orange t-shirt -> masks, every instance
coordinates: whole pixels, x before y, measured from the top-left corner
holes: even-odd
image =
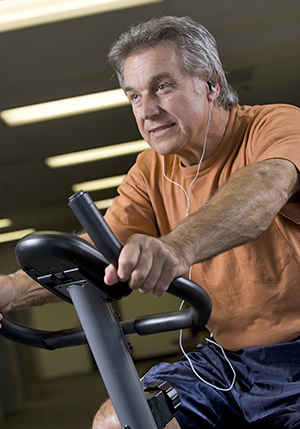
[[[300,203],[288,203],[276,217],[267,231],[251,242],[227,251],[213,258],[194,265],[191,278],[208,292],[212,301],[212,312],[207,328],[213,333],[215,340],[227,349],[232,350],[289,341],[300,335]],[[190,202],[190,214],[202,207],[228,178],[239,169],[250,164],[273,158],[281,158],[289,160],[300,170],[300,109],[286,105],[269,105],[267,106],[238,106],[232,109],[227,127],[221,143],[214,153],[202,163],[199,175],[192,187]],[[158,237],[169,233],[185,216],[187,201],[183,190],[166,180],[163,176],[162,158],[153,150],[148,150],[138,156],[136,164],[132,167],[119,189],[119,195],[105,217],[116,236],[125,241],[134,233],[142,233]],[[183,167],[176,155],[165,156],[165,170],[167,177],[179,184],[187,190],[197,171],[197,166]]]

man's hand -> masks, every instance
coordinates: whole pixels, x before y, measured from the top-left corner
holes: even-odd
[[[154,296],[160,297],[165,293],[173,279],[185,273],[189,266],[188,262],[180,253],[180,252],[171,245],[167,243],[167,238],[159,239],[139,234],[135,234],[127,241],[120,254],[118,265],[118,269],[111,265],[106,268],[104,281],[109,285],[114,284],[119,281],[128,281],[130,288],[137,289],[142,293],[147,293],[153,290]]]

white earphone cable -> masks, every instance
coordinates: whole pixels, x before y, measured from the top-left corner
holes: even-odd
[[[215,385],[214,385],[201,377],[195,369],[193,363],[184,349],[183,344],[183,330],[180,330],[179,337],[179,345],[182,352],[185,357],[189,363],[190,366],[192,370],[196,376],[198,378],[204,383],[216,389],[217,390],[226,392],[230,391],[233,387],[236,380],[236,373],[222,346],[217,343],[209,338],[205,338],[205,340],[209,343],[213,344],[221,349],[223,355],[231,370],[233,374],[233,378],[231,384],[228,388],[224,387],[219,387]],[[183,300],[180,305],[179,310],[181,311],[185,301]],[[191,266],[190,269],[189,273],[191,274]],[[189,277],[190,279],[190,274]]]
[[[189,186],[188,192],[184,189],[182,185],[179,184],[168,178],[165,173],[165,164],[164,155],[162,155],[163,165],[163,174],[164,178],[175,185],[180,187],[183,191],[186,197],[187,201],[186,217],[188,216],[190,208],[190,198],[192,185],[193,185],[199,174],[202,162],[205,155],[206,146],[207,138],[211,120],[211,115],[212,111],[213,103],[216,93],[214,92],[209,111],[208,121],[206,129],[203,147],[201,156],[198,165],[197,171],[195,176]]]
[[[204,158],[205,154],[207,138],[211,120],[211,116],[213,103],[216,93],[215,91],[214,93],[210,107],[208,121],[206,129],[203,147],[196,174],[189,186],[188,193],[183,186],[177,183],[166,176],[165,171],[165,162],[164,157],[162,154],[163,168],[163,174],[164,178],[173,184],[181,188],[186,196],[187,202],[186,217],[188,216],[190,208],[190,201],[191,189],[199,174],[202,162]],[[225,359],[233,373],[233,379],[231,384],[228,388],[224,388],[216,386],[205,380],[199,375],[195,369],[191,360],[185,351],[183,345],[182,337],[184,332],[180,329],[179,340],[179,345],[182,352],[185,357],[188,361],[191,368],[195,375],[204,383],[218,390],[226,392],[231,390],[235,382],[236,378],[236,373],[231,363],[225,353],[223,347],[212,340],[207,338],[206,339],[207,342],[211,343],[220,348]],[[192,265],[189,269],[189,279],[191,279]],[[183,300],[181,303],[179,310],[181,310],[185,301]]]

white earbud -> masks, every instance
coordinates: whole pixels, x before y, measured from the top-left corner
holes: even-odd
[[[215,89],[210,81],[207,81],[207,83],[209,87],[210,91],[211,91],[215,94],[216,94],[216,90]]]

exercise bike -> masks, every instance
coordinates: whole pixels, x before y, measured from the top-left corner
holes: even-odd
[[[113,286],[108,286],[103,282],[104,270],[109,263],[117,265],[118,257],[122,247],[108,226],[88,194],[81,191],[69,198],[69,205],[75,215],[96,246],[97,250],[78,236],[60,232],[35,232],[18,241],[15,252],[17,263],[27,274],[44,287],[62,299],[74,305],[82,327],[54,332],[38,330],[23,326],[4,317],[2,321],[1,335],[13,341],[35,347],[51,350],[88,343],[106,388],[123,429],[162,429],[177,413],[180,407],[180,399],[175,389],[168,383],[159,380],[143,390],[131,354],[130,348],[125,335],[132,334],[145,335],[206,325],[211,314],[211,302],[209,296],[202,288],[186,278],[180,277],[174,280],[167,292],[186,301],[191,307],[182,311],[138,317],[131,321],[121,321],[120,316],[112,311],[111,303],[126,297],[132,292],[126,282],[120,282]]]

